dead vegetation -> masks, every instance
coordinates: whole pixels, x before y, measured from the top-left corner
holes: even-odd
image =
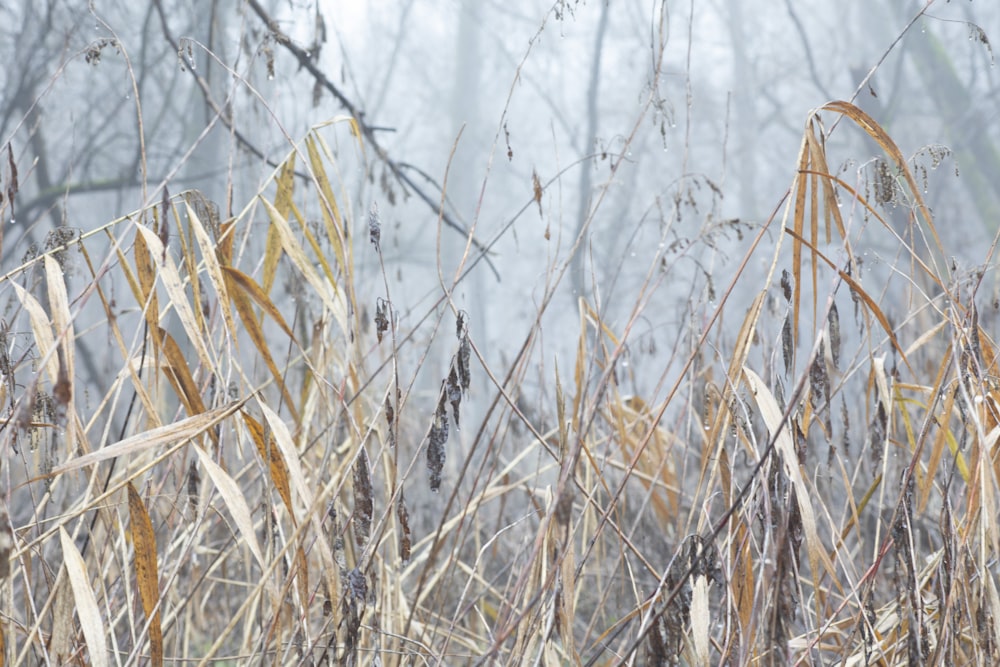
[[[365,322],[354,270],[357,252],[381,253],[378,209],[361,222],[344,214],[328,175],[335,159],[323,136],[347,125],[313,131],[239,215],[225,221],[197,191],[185,192],[84,235],[67,233],[2,277],[6,305],[2,397],[9,414],[3,426],[3,654],[7,663],[161,664],[174,659],[292,664],[529,664],[991,664],[997,659],[1000,601],[996,587],[999,371],[987,321],[996,323],[996,303],[982,305],[985,268],[963,275],[951,268],[908,162],[874,120],[847,103],[832,103],[809,118],[788,203],[758,232],[747,253],[771,257],[765,276],[741,270],[687,350],[674,352],[681,370],[661,401],[620,393],[618,377],[631,323],[617,330],[582,301],[575,364],[551,373],[548,413],[528,418],[514,398],[528,370],[523,353],[509,369],[484,368],[465,314],[437,305],[430,312],[440,326],[455,326],[454,357],[433,404],[412,399],[394,364],[409,338],[398,327],[388,282],[364,290],[378,295]],[[884,151],[871,198],[831,173],[819,119],[839,116],[874,138]],[[896,238],[900,284],[884,291],[869,283],[858,252],[872,233]],[[459,416],[474,373],[490,378],[492,403],[479,424]],[[99,395],[80,358],[104,346],[113,366]],[[883,214],[889,206],[906,206],[909,228],[896,231]],[[293,306],[274,298],[277,284],[303,286]],[[748,307],[727,297],[748,281],[756,295]],[[884,305],[901,298],[906,309],[893,325]],[[309,170],[309,187],[295,184],[295,165]],[[468,451],[454,445],[459,426],[468,434]],[[266,239],[262,256],[251,251],[253,234]],[[872,224],[852,234],[849,219]]]
[[[788,195],[765,224],[718,223],[747,241],[731,284],[708,286],[713,307],[684,325],[673,350],[642,349],[634,330],[687,249],[708,238],[660,244],[626,320],[609,321],[599,303],[580,299],[574,358],[544,369],[538,402],[525,400],[543,315],[569,262],[555,269],[534,323],[511,335],[517,354],[503,369],[486,363],[467,314],[450,297],[466,273],[447,283],[415,327],[402,329],[381,252],[389,234],[376,207],[356,216],[328,139],[334,134],[364,157],[366,133],[352,117],[314,129],[289,153],[260,192],[227,220],[198,190],[183,191],[83,234],[63,227],[0,278],[5,313],[0,336],[0,453],[0,664],[11,664],[549,665],[995,664],[1000,658],[1000,593],[997,589],[1000,399],[992,245],[976,269],[959,271],[937,230],[948,214],[934,216],[923,201],[927,172],[948,156],[942,147],[928,148],[931,164],[909,161],[875,120],[848,102],[832,102],[808,116]],[[882,152],[858,184],[831,170],[826,144],[831,120],[872,139]],[[435,397],[422,399],[400,366],[418,344],[418,331],[452,350]],[[656,368],[653,395],[625,394],[628,361]],[[541,207],[550,187],[535,175],[525,189],[526,207]],[[9,146],[3,207],[18,194],[17,169]],[[866,252],[875,242],[892,261],[874,272]],[[380,268],[374,281],[355,268],[367,252]],[[477,375],[490,390],[471,397]],[[469,256],[490,247],[469,239]]]

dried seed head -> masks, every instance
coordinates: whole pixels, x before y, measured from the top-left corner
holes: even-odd
[[[373,512],[373,493],[370,474],[369,461],[366,451],[362,446],[354,467],[353,477],[354,505],[354,517],[353,522],[355,541],[358,546],[363,548],[367,544],[370,534]]]
[[[369,212],[369,234],[371,243],[375,246],[376,251],[380,253],[380,246],[381,224],[377,204],[373,202]]]
[[[10,555],[14,544],[13,533],[8,513],[5,506],[0,506],[0,582],[5,581],[10,572]]]
[[[408,511],[406,507],[403,493],[401,488],[397,503],[397,517],[400,527],[400,533],[399,550],[400,558],[403,564],[408,563],[411,555],[411,532]]]
[[[447,441],[449,428],[446,403],[446,394],[442,387],[438,405],[430,431],[428,440],[427,457],[427,464],[430,475],[430,487],[432,492],[439,492],[441,483],[441,475],[446,457],[444,446]]]

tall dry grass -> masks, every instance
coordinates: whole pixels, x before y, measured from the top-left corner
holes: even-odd
[[[446,284],[417,327],[402,329],[384,264],[373,280],[357,272],[360,252],[379,258],[387,234],[377,209],[353,215],[328,137],[348,134],[353,120],[315,129],[291,152],[259,194],[228,220],[198,191],[183,192],[84,234],[64,229],[0,278],[6,312],[0,347],[2,479],[0,656],[5,664],[697,664],[995,664],[1000,643],[997,567],[998,383],[995,304],[982,288],[992,261],[992,246],[972,272],[953,268],[911,164],[873,118],[839,101],[809,115],[788,195],[769,221],[755,228],[731,285],[718,285],[714,310],[681,333],[675,348],[642,363],[664,365],[655,397],[627,394],[622,389],[634,329],[683,247],[659,250],[625,323],[608,322],[597,304],[580,301],[574,360],[546,371],[537,405],[521,400],[547,299],[506,368],[486,364],[467,313],[454,309]],[[874,140],[882,150],[866,192],[832,173],[823,122],[840,118]],[[453,355],[435,399],[421,400],[397,362],[418,344],[418,329],[449,345]],[[892,263],[873,273],[864,255],[873,236],[891,250]],[[482,410],[463,413],[474,377],[489,383]],[[549,192],[536,178],[532,195],[539,203]]]

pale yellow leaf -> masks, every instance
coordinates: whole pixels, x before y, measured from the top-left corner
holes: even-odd
[[[79,551],[64,527],[60,526],[59,530],[64,562],[73,593],[78,616],[89,653],[89,664],[98,667],[105,667],[108,663],[107,647],[104,628],[95,594],[88,577],[86,565]]]
[[[820,576],[819,565],[821,561],[831,575],[835,575],[835,571],[819,539],[815,515],[811,501],[811,496],[799,465],[794,443],[788,425],[782,425],[782,412],[775,398],[758,375],[748,368],[744,367],[744,376],[771,436],[778,433],[775,443],[775,449],[779,455],[786,475],[792,483],[796,493],[796,499],[802,519],[808,556],[814,581],[818,581]]]
[[[138,230],[149,248],[150,254],[157,267],[159,276],[164,286],[176,313],[189,339],[194,346],[200,360],[207,367],[214,367],[211,361],[209,353],[199,328],[177,267],[169,253],[165,253],[163,246],[156,233],[142,225],[136,225]]]
[[[708,586],[707,576],[701,575],[694,578],[691,591],[692,597],[690,607],[691,636],[695,657],[695,663],[702,667],[707,667],[710,663],[710,616]]]
[[[68,371],[71,375],[74,367],[74,333],[63,271],[56,260],[50,255],[45,255],[45,271],[50,313],[55,334],[60,338],[65,361]]]
[[[228,331],[234,331],[235,326],[228,300],[227,287],[217,255],[215,243],[210,237],[190,203],[186,203],[186,211],[196,240],[201,250],[203,259],[211,281],[219,297],[220,309]]]
[[[44,360],[45,368],[53,385],[58,381],[58,358],[54,352],[55,342],[49,318],[40,303],[28,292],[16,282],[11,282],[22,305],[28,313],[33,333],[40,357]]]
[[[292,436],[285,422],[262,400],[257,400],[271,430],[272,435],[280,450],[292,484],[307,509],[312,505],[313,495],[308,486]]]
[[[234,402],[225,406],[134,435],[126,439],[73,459],[64,464],[53,469],[51,475],[57,475],[74,470],[112,458],[128,455],[185,441],[199,436],[230,416],[242,406],[243,402]]]
[[[201,464],[205,468],[228,508],[247,546],[262,569],[266,569],[263,554],[259,545],[253,523],[251,512],[244,496],[236,482],[198,445],[193,446]]]

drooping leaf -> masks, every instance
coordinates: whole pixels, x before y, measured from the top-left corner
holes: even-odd
[[[99,667],[107,667],[108,662],[106,634],[95,592],[90,582],[85,561],[71,538],[64,528],[60,526],[59,532],[64,561],[75,601],[77,613],[88,649],[90,664]]]
[[[226,275],[233,288],[229,290],[229,293],[240,319],[243,323],[246,333],[250,338],[270,372],[282,394],[287,408],[292,414],[297,419],[298,411],[285,382],[285,375],[274,360],[268,341],[252,307],[251,302],[246,293],[237,286],[236,280],[227,270]]]
[[[257,536],[248,502],[236,481],[217,464],[211,458],[201,447],[194,445],[194,449],[202,466],[207,470],[209,477],[220,494],[250,552],[261,568],[266,568],[267,564],[264,558]]]
[[[234,402],[219,408],[211,410],[146,431],[69,460],[64,464],[56,467],[50,472],[53,476],[79,469],[112,458],[134,454],[152,449],[162,450],[172,446],[178,446],[205,433],[230,416],[241,407],[242,402]]]
[[[268,314],[271,318],[293,342],[297,339],[281,313],[267,294],[252,278],[236,268],[228,266],[223,266],[227,283],[230,288],[235,287],[239,288],[259,306],[264,312]]]
[[[155,532],[144,502],[132,483],[128,482],[127,487],[131,532],[135,555],[135,570],[140,599],[149,625],[149,633],[151,664],[158,666],[163,666],[164,651],[159,604],[159,573]]]
[[[241,414],[261,459],[267,462],[271,480],[279,494],[294,523],[296,519],[296,514],[293,506],[287,467],[281,453],[275,443],[267,438],[263,425],[244,411]]]

